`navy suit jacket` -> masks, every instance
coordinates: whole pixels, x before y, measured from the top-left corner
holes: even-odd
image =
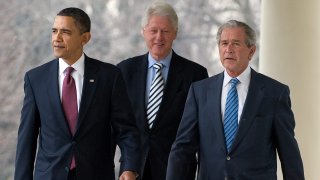
[[[288,87],[274,80],[252,70],[251,73],[251,79],[247,96],[243,111],[241,116],[237,133],[229,154],[226,149],[221,112],[221,95],[224,76],[222,73],[202,81],[194,83],[190,88],[182,120],[177,135],[177,137],[172,147],[169,160],[167,180],[184,180],[189,167],[190,161],[189,157],[197,152],[199,156],[198,169],[198,180],[219,180],[223,179],[244,180],[277,180],[277,164],[276,155],[277,151],[281,161],[284,180],[300,180],[304,179],[303,166],[298,146],[294,136],[294,131],[295,123],[290,100]]]
[[[172,144],[175,138],[178,127],[181,120],[185,102],[191,83],[208,77],[207,70],[202,66],[196,63],[182,57],[173,52],[169,71],[164,93],[158,114],[151,131],[148,126],[146,116],[146,102],[145,97],[148,62],[148,54],[143,55],[131,58],[121,62],[118,66],[121,70],[128,89],[128,92],[137,122],[136,123],[139,129],[142,148],[142,159],[140,164],[141,168],[140,172],[143,173],[147,157],[149,158],[153,180],[164,180],[166,175],[167,162]],[[196,159],[194,155],[192,159],[194,165],[191,169],[191,174],[196,171]],[[194,176],[189,178],[194,180]]]
[[[114,180],[114,165],[112,147],[114,138],[123,150],[123,154],[122,168],[126,170],[138,171],[138,161],[140,160],[138,133],[135,123],[134,116],[131,109],[124,82],[119,69],[112,65],[85,56],[84,76],[83,87],[76,132],[73,137],[69,130],[68,124],[65,118],[60,99],[59,90],[58,75],[59,63],[58,59],[49,62],[26,73],[24,86],[25,94],[23,106],[21,114],[21,123],[19,128],[15,170],[15,180],[67,180],[70,163],[73,153],[75,157],[77,169],[77,180],[98,180],[103,179]]]

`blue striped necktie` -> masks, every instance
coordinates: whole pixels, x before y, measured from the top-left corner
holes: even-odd
[[[150,129],[152,128],[154,121],[156,117],[162,100],[164,85],[164,79],[163,79],[161,71],[163,67],[163,64],[159,63],[155,63],[152,67],[156,69],[156,73],[151,85],[150,89],[148,102],[147,107],[147,115],[148,125]]]
[[[237,91],[236,86],[239,82],[240,81],[236,78],[232,78],[230,81],[231,86],[229,90],[227,95],[225,111],[224,118],[224,129],[226,145],[228,152],[230,152],[230,149],[236,133],[237,132],[238,124],[238,95]]]

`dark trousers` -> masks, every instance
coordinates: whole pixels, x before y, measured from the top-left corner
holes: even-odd
[[[68,180],[77,180],[76,175],[76,169],[72,169],[74,170],[70,170],[68,176]]]

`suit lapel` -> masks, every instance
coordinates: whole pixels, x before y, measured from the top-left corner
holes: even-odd
[[[237,134],[231,148],[231,152],[241,141],[241,140],[245,135],[248,131],[249,126],[250,127],[254,120],[254,118],[263,99],[264,95],[264,85],[259,78],[259,76],[257,72],[255,72],[252,68],[251,75],[251,80],[246,100],[240,120],[239,127]]]
[[[78,130],[80,127],[82,123],[93,98],[93,96],[95,93],[96,88],[99,81],[98,74],[98,66],[95,65],[93,61],[89,57],[85,56],[85,60],[84,73],[83,87],[81,101],[79,111],[77,126],[77,130],[75,134],[76,137]]]
[[[179,60],[178,58],[179,58],[177,54],[174,51],[173,53],[170,66],[170,68],[168,73],[168,77],[165,87],[166,85],[165,89],[160,108],[152,129],[156,128],[159,123],[160,120],[164,114],[164,113],[168,111],[167,109],[169,108],[173,108],[170,105],[176,94],[179,90],[183,77],[182,77],[180,72],[182,71],[183,65]]]
[[[138,87],[130,89],[136,92],[132,93],[137,97],[137,104],[139,104],[135,107],[137,112],[139,112],[141,118],[137,118],[138,124],[143,125],[145,126],[143,127],[148,129],[148,125],[146,117],[146,98],[145,100],[146,92],[146,81],[148,65],[148,53],[143,56],[142,57],[141,61],[137,61],[140,63],[136,65],[136,69],[134,73],[133,75],[132,73],[132,82],[134,82],[134,84],[132,86]]]
[[[52,108],[51,111],[58,117],[56,120],[61,122],[59,122],[56,124],[61,125],[61,127],[66,134],[67,136],[71,136],[67,122],[67,120],[65,118],[64,112],[62,108],[62,106],[59,89],[59,61],[58,59],[54,59],[50,67],[48,75],[47,88],[47,96]]]
[[[221,104],[218,102],[221,102],[221,96],[223,81],[223,77],[224,79],[223,73],[221,73],[216,76],[212,77],[213,78],[210,82],[206,95],[207,103],[204,108],[208,108],[205,111],[207,115],[206,114],[208,124],[206,125],[212,126],[213,131],[209,131],[208,133],[209,133],[208,137],[212,137],[217,136],[218,142],[221,146],[221,151],[226,151],[224,134],[223,127],[223,123],[221,113]]]

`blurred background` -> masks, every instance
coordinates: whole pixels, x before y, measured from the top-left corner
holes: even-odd
[[[168,1],[177,11],[179,19],[179,30],[178,37],[174,43],[174,50],[179,54],[203,65],[208,69],[210,76],[222,71],[218,55],[215,37],[218,26],[230,19],[244,21],[257,31],[258,49],[250,64],[253,68],[290,86],[292,95],[292,104],[296,117],[296,134],[305,166],[306,180],[320,180],[320,165],[320,132],[317,127],[320,127],[319,95],[320,87],[319,83],[312,81],[313,77],[320,77],[319,45],[320,37],[320,0],[266,0],[178,0]],[[85,48],[85,53],[89,56],[109,63],[116,64],[126,58],[146,53],[147,49],[140,33],[140,24],[143,13],[151,1],[145,0],[15,0],[8,1],[0,0],[0,106],[0,180],[9,180],[13,179],[15,152],[18,128],[23,97],[23,77],[25,72],[54,58],[50,44],[51,38],[51,28],[55,15],[62,9],[68,7],[78,7],[86,11],[92,19],[92,38]],[[279,164],[279,179],[281,179],[281,173]]]
[[[55,15],[62,9],[68,7],[79,7],[88,13],[92,22],[92,38],[85,48],[85,53],[89,56],[114,64],[129,57],[146,53],[147,49],[140,33],[141,21],[143,13],[151,1],[147,0],[67,0],[13,0],[9,1],[0,0],[0,17],[1,21],[0,28],[0,101],[0,180],[6,180],[13,179],[16,141],[23,96],[23,77],[25,72],[54,58],[50,44],[51,38],[51,29]],[[197,62],[207,67],[211,75],[222,71],[218,57],[218,52],[216,46],[215,34],[219,25],[230,19],[235,19],[247,22],[259,33],[260,11],[260,0],[235,1],[231,0],[178,0],[169,2],[175,9],[179,17],[179,33],[174,45],[174,49],[178,54]],[[253,64],[257,65],[258,61],[257,53]]]

